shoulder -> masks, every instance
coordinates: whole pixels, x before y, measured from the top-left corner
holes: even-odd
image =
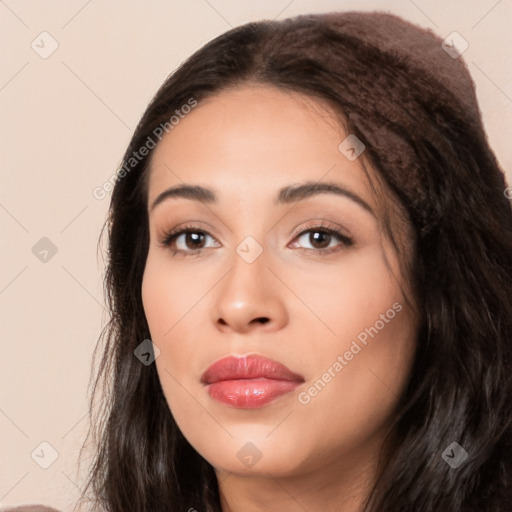
[[[20,505],[22,506],[17,506],[13,508],[1,509],[0,512],[59,512],[58,510],[51,507],[46,506],[42,505]]]

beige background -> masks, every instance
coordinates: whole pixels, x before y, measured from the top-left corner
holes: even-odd
[[[0,391],[0,507],[39,502],[70,512],[78,497],[87,463],[79,474],[76,460],[88,426],[87,399],[92,352],[105,319],[102,290],[103,260],[96,247],[110,199],[96,200],[91,193],[114,173],[139,118],[156,89],[178,64],[204,43],[235,25],[263,18],[282,18],[302,13],[353,9],[390,11],[445,36],[457,30],[470,44],[463,56],[476,83],[477,93],[490,143],[512,184],[512,32],[512,0],[458,0],[346,1],[268,0],[256,2],[219,0],[165,1],[8,1],[0,2],[0,43],[3,49],[0,70],[0,166],[1,170],[0,217],[2,243],[0,273],[1,350]],[[45,236],[56,246],[57,252],[43,263],[31,250]],[[51,462],[51,449],[40,442],[48,442],[59,457],[45,470],[38,463]],[[57,50],[45,59],[39,55],[51,51],[52,38],[59,44]]]

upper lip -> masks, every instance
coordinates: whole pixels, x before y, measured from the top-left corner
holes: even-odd
[[[293,372],[284,365],[274,360],[258,355],[250,355],[246,356],[231,356],[225,357],[213,363],[202,375],[201,382],[205,384],[210,384],[227,380],[265,378],[277,380],[304,382],[304,378],[300,375]]]

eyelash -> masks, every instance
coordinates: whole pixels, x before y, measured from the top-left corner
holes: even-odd
[[[204,235],[211,236],[209,233],[197,226],[192,225],[188,225],[176,230],[163,233],[162,238],[159,242],[161,247],[170,249],[173,255],[181,253],[185,256],[198,256],[205,248],[184,251],[172,249],[170,246],[177,238],[183,234],[192,233],[199,233]],[[345,247],[349,247],[353,245],[353,239],[344,235],[337,230],[322,223],[308,226],[294,237],[294,240],[301,237],[308,232],[321,232],[335,237],[339,239]],[[331,248],[329,249],[302,249],[307,253],[311,253],[320,254],[324,256],[342,249]]]

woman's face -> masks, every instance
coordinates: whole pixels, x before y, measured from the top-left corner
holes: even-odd
[[[222,92],[197,106],[174,126],[154,150],[148,189],[150,244],[142,285],[143,304],[153,342],[160,350],[156,365],[168,406],[188,442],[220,472],[295,475],[331,468],[351,468],[372,464],[386,425],[409,376],[415,345],[416,321],[400,290],[401,269],[391,243],[382,233],[374,195],[361,165],[362,156],[339,145],[347,137],[327,110],[310,98],[264,86],[248,86]],[[230,356],[239,357],[249,355],[262,356],[287,367],[289,373],[274,364],[255,359],[239,360],[206,372],[211,364]],[[163,197],[153,209],[153,202],[168,189],[187,185],[209,189],[204,197],[183,192]],[[177,234],[166,247],[161,243],[168,233],[190,227],[190,234]]]

